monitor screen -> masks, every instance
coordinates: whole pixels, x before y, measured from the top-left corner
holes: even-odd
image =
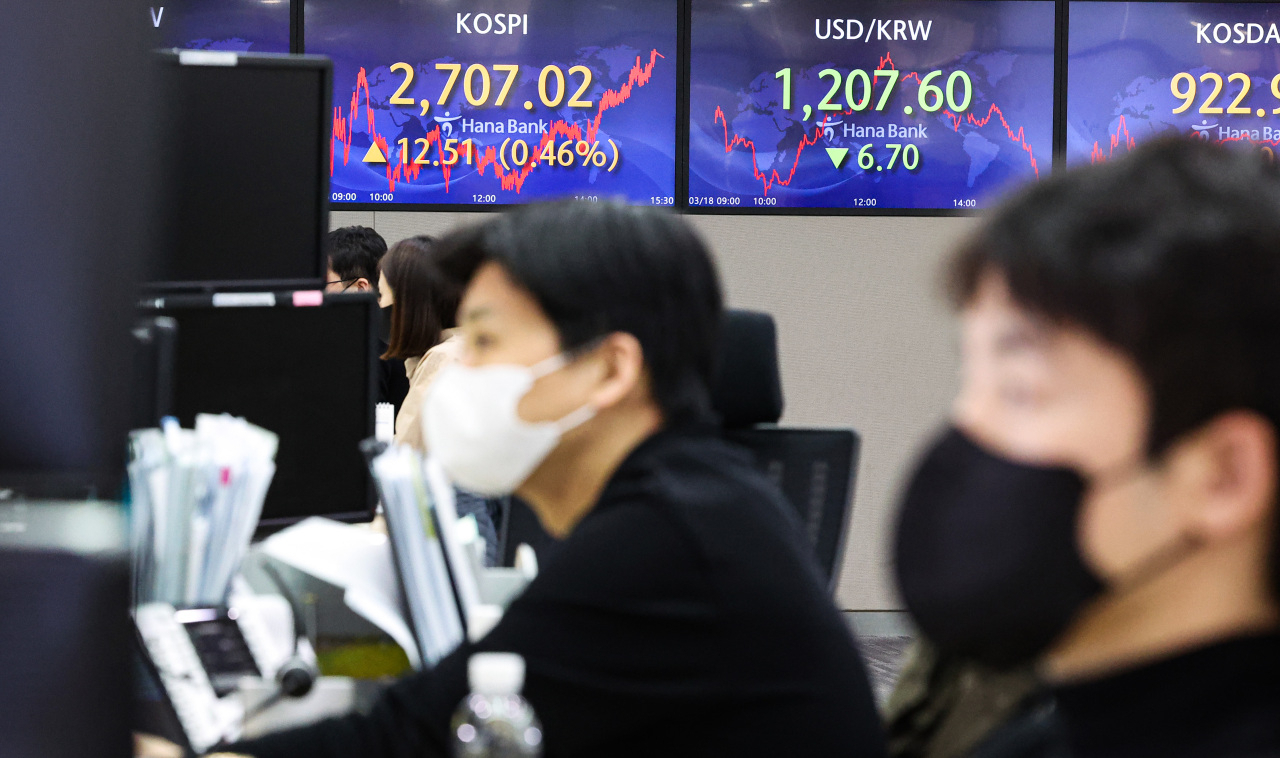
[[[203,63],[224,63],[211,52],[160,55],[168,100],[166,110],[170,149],[164,160],[171,190],[162,252],[149,280],[161,282],[192,282],[293,279],[318,279],[322,276],[321,245],[328,228],[328,159],[330,63],[323,58],[223,53],[234,58],[234,65],[186,65],[181,56]]]
[[[1274,52],[1280,44],[1280,3],[1070,2],[1066,118],[1066,156],[1069,163],[1105,160],[1129,150],[1143,140],[1162,134],[1194,135],[1213,142],[1251,142],[1273,151],[1280,142],[1280,65]]]
[[[951,211],[986,207],[1014,185],[1044,176],[1052,166],[1055,6],[1051,0],[961,0],[950,2],[864,0],[834,4],[826,0],[692,0],[689,208],[715,211],[790,208]]]
[[[264,504],[262,524],[284,524],[314,515],[365,521],[372,515],[373,493],[359,443],[372,435],[376,392],[377,329],[379,313],[372,295],[328,295],[321,307],[291,307],[290,295],[234,294],[213,296],[216,302],[231,302],[232,307],[212,306],[208,297],[161,298],[151,303],[178,323],[173,390],[175,415],[183,427],[191,428],[198,413],[231,413],[278,435],[277,469]]]
[[[291,13],[289,0],[170,0],[164,4],[149,5],[147,21],[152,28],[152,47],[272,53],[290,53]]]
[[[305,7],[306,51],[330,56],[334,62],[331,200],[336,203],[485,205],[523,203],[551,198],[622,199],[638,205],[673,205],[675,195],[678,0],[632,0],[623,3],[594,0],[499,0],[479,6],[436,0],[309,0]]]

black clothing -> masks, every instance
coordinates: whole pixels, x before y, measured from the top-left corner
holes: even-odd
[[[502,499],[501,504],[503,516],[499,529],[502,548],[500,559],[501,565],[509,567],[514,565],[517,549],[522,544],[527,544],[532,548],[540,566],[547,562],[560,545],[561,541],[547,533],[530,507],[517,496],[512,495]]]
[[[719,756],[775,758],[782,756],[884,756],[885,750],[871,691],[851,634],[827,595],[810,549],[782,496],[753,468],[749,456],[715,437],[694,432],[662,432],[642,444],[620,466],[593,509],[563,543],[495,629],[477,645],[464,644],[433,671],[411,675],[390,688],[367,717],[352,716],[232,747],[263,758],[320,757],[368,758],[448,755],[451,714],[467,693],[466,662],[475,651],[515,651],[527,661],[525,694],[545,726],[545,756]]]
[[[378,402],[393,404],[395,414],[397,415],[408,393],[410,386],[403,359],[378,359]],[[382,347],[383,352],[387,347],[384,343]]]
[[[1057,689],[1058,713],[1064,725],[1072,758],[1271,758],[1280,757],[1280,633],[1227,640],[1168,659],[1095,680],[1062,687]]]
[[[410,384],[403,359],[379,359],[378,368],[378,403],[391,403],[397,416],[410,388]],[[392,306],[380,308],[379,335],[379,357],[389,349],[391,312]]]

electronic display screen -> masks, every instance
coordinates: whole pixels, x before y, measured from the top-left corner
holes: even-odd
[[[1280,4],[1248,3],[1070,2],[1067,80],[1066,153],[1068,162],[1101,161],[1122,153],[1144,140],[1162,134],[1194,135],[1213,142],[1253,142],[1273,151],[1280,138]]]
[[[195,608],[176,611],[175,617],[186,631],[216,695],[220,698],[237,691],[241,677],[260,677],[262,673],[253,658],[252,653],[235,618],[234,611],[229,612],[227,608]]]
[[[373,433],[373,406],[376,399],[377,307],[371,295],[325,295],[323,307],[237,307],[181,306],[182,299],[163,298],[157,315],[171,316],[177,323],[177,348],[174,363],[174,414],[185,428],[193,428],[197,413],[230,413],[279,435],[275,472],[260,516],[263,524],[288,524],[316,514],[334,518],[369,520],[373,509],[372,487],[358,444]]]
[[[147,20],[154,31],[154,47],[265,53],[290,53],[290,0],[172,0],[164,3],[149,6]]]
[[[1043,175],[1051,169],[1053,135],[1055,4],[1048,0],[970,0],[943,2],[792,0],[693,0],[692,17],[689,207],[715,210],[777,208],[958,210],[986,207],[1012,186]]]
[[[334,62],[331,200],[336,203],[439,204],[477,205],[519,203],[552,198],[623,199],[637,205],[674,205],[678,4],[676,0],[499,0],[481,5],[434,0],[309,0],[304,8],[306,51],[330,56]]]

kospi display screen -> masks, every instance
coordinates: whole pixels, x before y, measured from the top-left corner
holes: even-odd
[[[290,0],[172,0],[162,4],[148,6],[148,21],[154,31],[153,47],[268,53],[290,53],[291,24]]]
[[[784,208],[953,210],[985,207],[1013,185],[1043,176],[1052,166],[1055,4],[1048,0],[954,0],[943,2],[888,0],[692,0],[692,22],[689,207],[715,210]]]
[[[1280,142],[1280,4],[1248,3],[1073,2],[1069,3],[1069,35],[1067,77],[1066,154],[1068,162],[1101,161],[1127,151],[1141,141],[1162,134],[1195,135],[1210,141],[1253,142],[1273,151]]]
[[[335,83],[330,196],[334,203],[486,205],[520,203],[552,198],[610,199],[620,197],[633,204],[673,205],[675,192],[678,0],[505,0],[461,4],[447,0],[308,0],[305,9],[305,49],[333,58]]]

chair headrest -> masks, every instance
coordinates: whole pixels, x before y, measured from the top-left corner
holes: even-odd
[[[777,351],[776,327],[772,316],[766,313],[742,310],[727,310],[723,324],[720,348],[720,360],[712,379],[711,392],[713,405],[721,417],[724,428],[741,428],[757,424],[776,423],[781,417],[784,405]]]

